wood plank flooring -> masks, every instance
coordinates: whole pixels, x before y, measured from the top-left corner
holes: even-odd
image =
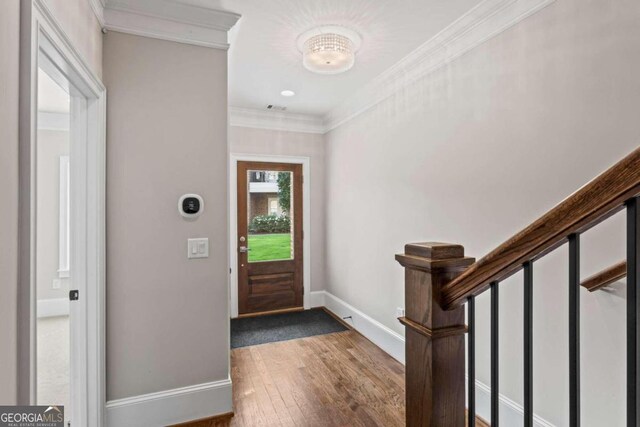
[[[236,349],[231,351],[231,359],[235,414],[231,420],[206,420],[190,423],[190,427],[307,426],[341,426],[384,427],[403,426],[405,418],[404,367],[376,346],[356,332],[351,330],[336,333]]]

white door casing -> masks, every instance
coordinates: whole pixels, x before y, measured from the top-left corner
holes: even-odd
[[[310,265],[312,232],[311,227],[311,193],[310,186],[311,182],[310,157],[266,155],[260,155],[233,153],[230,155],[229,174],[229,241],[230,291],[230,310],[231,318],[238,318],[238,294],[237,249],[236,245],[237,237],[237,162],[242,161],[282,163],[302,164],[303,174],[303,286],[304,291],[303,300],[304,309],[311,308],[310,294],[311,290],[311,274]]]
[[[71,379],[73,398],[71,418],[74,425],[99,426],[104,425],[105,391],[105,168],[106,89],[74,47],[43,0],[33,0],[30,13],[30,46],[21,53],[28,61],[21,71],[32,78],[21,88],[21,97],[25,105],[21,106],[20,127],[30,130],[21,134],[21,194],[27,202],[21,204],[21,211],[30,218],[28,227],[21,227],[20,239],[24,249],[21,253],[29,256],[29,264],[21,268],[21,283],[28,283],[28,297],[20,300],[19,307],[20,313],[28,313],[29,327],[19,332],[29,336],[28,350],[20,348],[21,356],[29,361],[29,369],[22,381],[27,383],[31,402],[35,404],[37,379],[36,364],[36,325],[35,248],[37,232],[36,225],[36,176],[37,100],[37,69],[42,68],[57,82],[70,88],[71,102],[71,196],[70,217],[72,222],[70,272],[72,288],[80,290],[80,299],[70,303],[71,332]]]

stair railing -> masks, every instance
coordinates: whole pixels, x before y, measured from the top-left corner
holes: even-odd
[[[398,319],[406,328],[406,426],[460,427],[465,425],[465,336],[467,332],[468,370],[468,420],[475,420],[475,297],[489,289],[491,301],[490,337],[491,359],[491,426],[499,427],[499,395],[498,322],[499,284],[519,270],[524,269],[524,349],[524,427],[533,427],[533,269],[535,261],[567,242],[569,246],[569,267],[567,291],[569,295],[569,386],[570,426],[580,426],[580,273],[580,234],[623,209],[627,210],[627,257],[626,261],[627,291],[627,426],[640,427],[640,350],[639,345],[640,315],[640,203],[640,148],[629,155],[559,204],[539,219],[478,261],[464,255],[462,245],[433,242],[406,244],[404,254],[396,255],[396,259],[405,269],[405,317]],[[466,326],[464,307],[465,303],[468,309]]]
[[[591,292],[598,290],[618,281],[626,276],[627,268],[627,264],[625,260],[611,266],[585,279],[581,283],[582,286]]]

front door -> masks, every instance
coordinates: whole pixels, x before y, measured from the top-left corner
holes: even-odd
[[[303,293],[302,164],[254,162],[239,161],[238,165],[237,188],[238,198],[237,217],[238,231],[237,239],[238,261],[238,292],[239,316],[290,309],[303,309]]]

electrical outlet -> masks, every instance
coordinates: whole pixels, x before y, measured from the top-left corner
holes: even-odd
[[[61,287],[61,280],[59,279],[53,279],[52,284],[52,289],[60,289]]]
[[[396,316],[399,317],[403,317],[405,316],[405,312],[404,308],[398,307],[396,310]]]

